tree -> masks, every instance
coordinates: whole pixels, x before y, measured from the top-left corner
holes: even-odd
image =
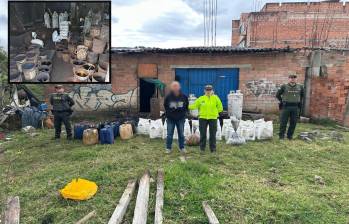
[[[5,89],[8,88],[8,80],[7,82],[8,76],[8,58],[7,53],[1,46],[0,51],[0,109],[2,109],[4,105],[3,106],[5,95]]]

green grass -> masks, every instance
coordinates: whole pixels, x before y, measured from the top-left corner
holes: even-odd
[[[88,223],[106,223],[113,211],[129,180],[141,176],[145,169],[149,169],[155,181],[158,168],[165,169],[165,190],[164,213],[165,223],[186,223],[191,224],[208,223],[201,206],[202,200],[208,200],[221,223],[349,223],[349,133],[344,133],[347,142],[318,141],[309,144],[300,140],[279,142],[276,138],[272,141],[252,142],[240,147],[227,146],[223,142],[218,145],[218,155],[207,153],[201,156],[195,147],[189,148],[187,163],[181,163],[177,150],[169,156],[164,154],[163,140],[153,140],[139,136],[127,141],[117,140],[114,145],[83,146],[81,141],[68,142],[64,139],[59,142],[50,140],[53,135],[53,130],[38,131],[40,135],[32,138],[22,133],[14,133],[12,141],[3,144],[8,150],[0,156],[0,199],[2,203],[8,195],[19,195],[21,203],[21,223],[41,223],[45,220],[53,219],[53,223],[73,223],[91,211],[96,210],[98,215]],[[78,202],[62,199],[57,191],[75,177],[82,177],[96,182],[99,187],[97,194],[88,201]],[[148,216],[149,224],[153,222],[155,202],[156,183],[152,182]],[[298,126],[298,131],[318,129],[329,130],[333,128],[308,124]],[[131,223],[135,200],[134,196],[128,209],[124,223]],[[324,179],[325,185],[319,185],[314,180],[314,175],[319,175]]]

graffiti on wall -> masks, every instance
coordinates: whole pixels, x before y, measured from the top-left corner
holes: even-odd
[[[76,85],[71,89],[73,90],[69,93],[75,103],[73,110],[80,111],[84,110],[89,111],[106,111],[118,108],[119,109],[125,109],[131,107],[136,107],[137,103],[137,88],[130,91],[124,94],[113,93],[111,84],[92,84],[88,85]]]
[[[249,95],[253,95],[257,97],[264,96],[275,96],[277,91],[280,87],[281,86],[280,84],[276,84],[269,80],[265,79],[262,79],[258,80],[254,80],[248,81],[245,85],[247,90],[247,94]]]

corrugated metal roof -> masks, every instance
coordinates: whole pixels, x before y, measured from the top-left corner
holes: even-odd
[[[155,48],[137,47],[133,48],[119,47],[115,47],[111,49],[112,54],[113,53],[120,54],[127,54],[148,53],[165,53],[169,54],[176,53],[252,53],[275,52],[292,52],[296,50],[297,49],[285,48],[239,48],[228,46],[220,46],[218,47],[193,47],[171,48]]]

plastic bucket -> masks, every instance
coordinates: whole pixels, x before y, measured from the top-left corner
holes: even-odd
[[[99,37],[101,33],[101,27],[99,26],[92,26],[90,30],[90,36],[93,38]]]
[[[43,60],[45,61],[41,61],[41,67],[47,67],[51,73],[52,67],[52,62],[49,60]]]
[[[66,50],[62,52],[62,57],[63,61],[69,63],[70,59],[70,54],[68,50]]]
[[[86,60],[88,47],[87,47],[83,45],[78,45],[77,47],[76,54],[76,58],[79,60]]]
[[[61,58],[62,56],[63,48],[57,48],[56,50],[56,54],[58,58]]]
[[[22,65],[25,63],[26,59],[26,55],[24,54],[21,54],[17,55],[14,59],[14,60],[16,63],[17,67],[20,73],[21,71],[22,73]]]
[[[87,63],[83,65],[82,68],[83,69],[90,75],[93,75],[91,74],[95,73],[96,68],[93,64]]]
[[[26,62],[30,62],[37,63],[38,61],[38,54],[34,52],[28,52],[26,55]]]
[[[87,56],[87,62],[92,64],[96,64],[98,60],[98,54],[94,52],[90,51],[88,51]]]
[[[109,25],[105,24],[103,24],[101,28],[100,37],[100,39],[105,41],[108,42],[109,42],[109,37],[110,29]]]
[[[73,70],[76,70],[82,68],[82,66],[86,63],[84,61],[78,60],[74,60],[72,63],[73,67]]]
[[[22,69],[24,76],[25,80],[32,80],[36,77],[38,70],[38,69],[35,63],[29,62],[22,64]]]
[[[40,66],[39,68],[39,72],[45,72],[50,73],[51,71],[49,67],[47,66]]]
[[[36,77],[36,81],[39,82],[49,82],[50,78],[50,76],[48,72],[39,72],[39,73]]]
[[[98,54],[102,54],[104,51],[106,44],[107,43],[103,40],[96,38],[94,38],[93,41],[92,51]]]
[[[41,52],[39,55],[40,59],[43,60],[47,60],[47,56],[45,52]]]
[[[106,74],[98,72],[97,72],[93,74],[91,78],[92,78],[92,82],[105,82],[105,80]]]
[[[75,53],[76,47],[75,49],[75,45],[71,44],[68,44],[68,50],[70,54],[71,54]]]
[[[92,48],[93,43],[93,39],[91,37],[87,36],[85,36],[84,41],[84,46],[88,47],[89,50],[93,49]]]
[[[99,57],[99,64],[101,67],[106,69],[109,65],[109,54],[107,53],[103,54],[100,54]]]
[[[89,79],[89,75],[87,71],[82,68],[78,69],[77,68],[74,72],[74,78],[78,80],[83,82],[88,80]]]

